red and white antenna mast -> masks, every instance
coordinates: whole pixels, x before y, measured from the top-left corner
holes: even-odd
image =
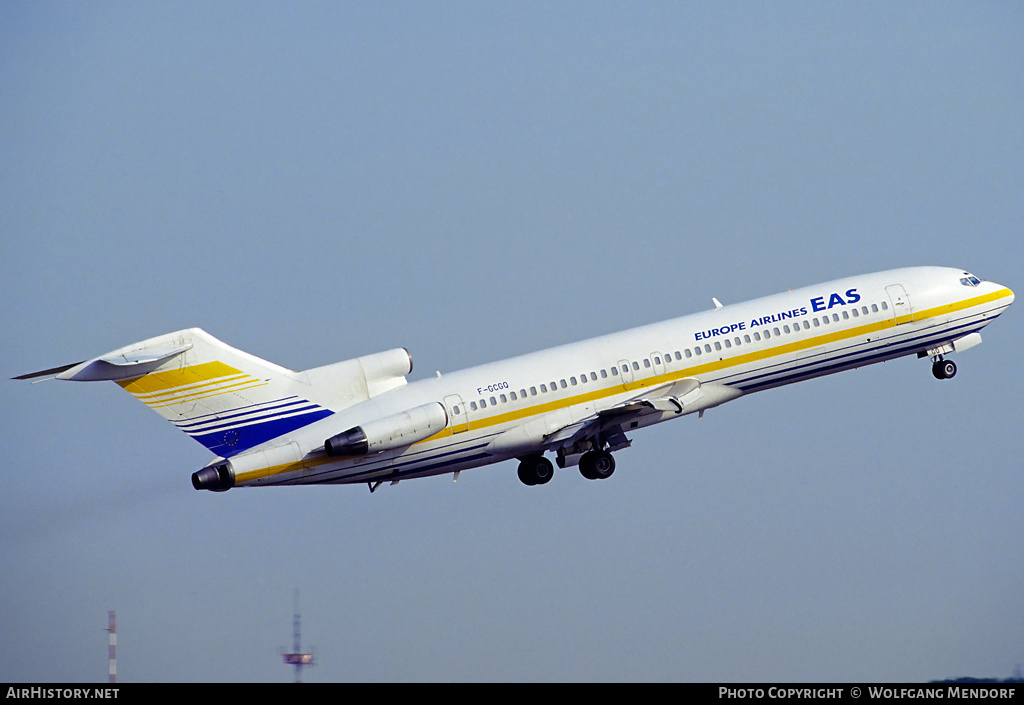
[[[108,611],[108,621],[109,647],[108,658],[109,662],[108,673],[108,682],[112,684],[116,682],[116,615],[114,610]]]
[[[315,658],[313,653],[303,653],[301,647],[301,626],[298,602],[299,591],[295,588],[294,597],[293,634],[293,649],[292,653],[286,653],[282,654],[283,659],[286,664],[295,666],[295,683],[301,683],[301,669],[306,666],[314,666]]]

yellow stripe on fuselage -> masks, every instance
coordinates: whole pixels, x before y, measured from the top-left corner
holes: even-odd
[[[667,383],[809,349],[897,327],[902,324],[890,317],[883,320],[824,334],[747,353],[740,354],[687,368],[622,384],[618,384],[572,396],[472,421],[467,425],[470,431],[489,427],[621,394],[625,392],[663,385]],[[992,293],[940,306],[913,312],[913,318],[915,322],[953,313],[1013,295],[1009,289],[1003,289]],[[425,443],[448,436],[453,435],[450,427],[418,443]]]

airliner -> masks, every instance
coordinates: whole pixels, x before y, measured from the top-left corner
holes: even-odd
[[[928,358],[936,379],[952,379],[958,367],[947,357],[981,343],[980,331],[1009,307],[1015,298],[1010,289],[954,268],[912,267],[845,278],[729,306],[719,303],[702,312],[409,383],[413,360],[405,348],[397,348],[297,373],[234,348],[196,327],[158,336],[85,361],[16,377],[87,381],[112,380],[218,456],[191,476],[196,490],[224,491],[236,487],[366,483],[372,493],[384,483],[452,473],[517,458],[519,479],[528,486],[546,484],[558,468],[576,467],[587,480],[607,479],[616,468],[614,453],[631,445],[634,430],[707,410],[752,393],[904,356]]]

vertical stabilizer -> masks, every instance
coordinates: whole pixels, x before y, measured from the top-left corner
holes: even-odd
[[[56,378],[74,381],[113,381],[217,455],[229,457],[331,415],[331,410],[309,400],[309,386],[304,376],[229,346],[197,327],[160,336],[136,343],[59,371]]]

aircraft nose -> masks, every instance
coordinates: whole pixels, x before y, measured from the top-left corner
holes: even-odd
[[[1004,296],[1008,299],[1007,301],[1007,305],[1012,304],[1015,298],[1013,291],[1007,287],[1002,287],[1005,292]]]

